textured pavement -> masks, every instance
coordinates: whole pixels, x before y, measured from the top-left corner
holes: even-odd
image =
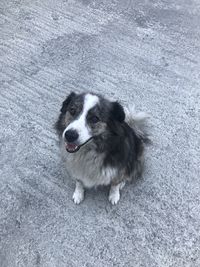
[[[36,267],[110,267],[114,266],[135,267],[200,267],[200,94],[200,2],[196,0],[151,0],[77,1],[58,0],[52,1],[0,0],[0,75],[1,79],[0,96],[0,267]],[[74,184],[67,176],[62,165],[57,144],[57,137],[53,128],[63,98],[72,90],[79,92],[90,90],[120,100],[124,105],[134,103],[138,110],[146,111],[151,114],[151,129],[153,145],[146,150],[146,167],[142,180],[123,189],[121,200],[117,206],[111,206],[107,199],[108,188],[87,191],[85,201],[77,207],[72,201]]]

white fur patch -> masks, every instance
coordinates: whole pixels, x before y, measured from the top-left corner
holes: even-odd
[[[109,194],[109,200],[113,206],[114,205],[117,204],[120,198],[120,190],[121,184],[117,184],[119,185],[113,186],[115,185],[111,186]]]
[[[99,101],[99,99],[97,96],[90,94],[86,94],[85,96],[83,110],[79,117],[76,120],[69,124],[63,133],[63,137],[65,134],[65,132],[72,129],[77,131],[79,135],[78,142],[81,144],[85,143],[87,141],[92,137],[90,131],[89,127],[87,125],[86,118],[89,110],[95,106]]]
[[[135,107],[133,106],[128,105],[128,106],[124,108],[124,109],[126,116],[126,121],[130,127],[132,127],[137,135],[138,136],[142,137],[146,137],[146,130],[147,132],[146,120],[150,117],[149,114],[148,114],[144,112],[137,112],[135,111]]]
[[[73,195],[73,200],[75,204],[80,204],[84,199],[84,189],[81,183],[77,181],[76,183],[76,187]]]
[[[130,121],[132,123],[142,123],[146,121],[150,116],[147,113],[143,112],[136,112],[135,110],[135,106],[133,105],[129,105],[125,107],[124,106],[124,110],[126,115],[126,121],[129,125]]]
[[[117,175],[117,170],[115,168],[109,167],[105,167],[107,168],[103,168],[102,171],[103,176],[107,178],[108,182],[110,180],[111,181],[114,177],[115,179],[116,173]]]

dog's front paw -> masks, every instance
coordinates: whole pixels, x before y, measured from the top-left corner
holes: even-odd
[[[84,192],[83,192],[79,190],[75,190],[74,194],[73,195],[73,200],[75,204],[80,204],[84,199]]]
[[[118,202],[120,198],[120,194],[119,190],[117,191],[110,192],[109,197],[109,201],[110,201],[112,205],[116,205]]]

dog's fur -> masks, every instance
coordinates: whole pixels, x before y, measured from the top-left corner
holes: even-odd
[[[126,181],[140,176],[142,172],[144,144],[149,141],[148,137],[144,130],[144,122],[146,117],[144,113],[135,114],[134,110],[129,108],[124,109],[119,103],[110,101],[101,96],[90,93],[78,94],[72,92],[65,100],[62,105],[61,112],[55,126],[60,139],[60,143],[62,154],[68,170],[72,178],[76,179],[76,186],[73,197],[75,203],[79,204],[84,198],[84,188],[96,187],[100,185],[111,185],[109,199],[112,204],[116,204],[120,198],[119,190],[123,187]]]

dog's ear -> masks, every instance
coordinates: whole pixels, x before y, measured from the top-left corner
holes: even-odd
[[[122,123],[125,119],[125,113],[123,107],[117,102],[112,102],[111,113],[111,118],[114,120]]]
[[[68,106],[71,101],[76,95],[74,92],[71,92],[67,97],[62,104],[62,108],[60,109],[61,113],[64,113],[62,114],[66,113],[67,109]]]

